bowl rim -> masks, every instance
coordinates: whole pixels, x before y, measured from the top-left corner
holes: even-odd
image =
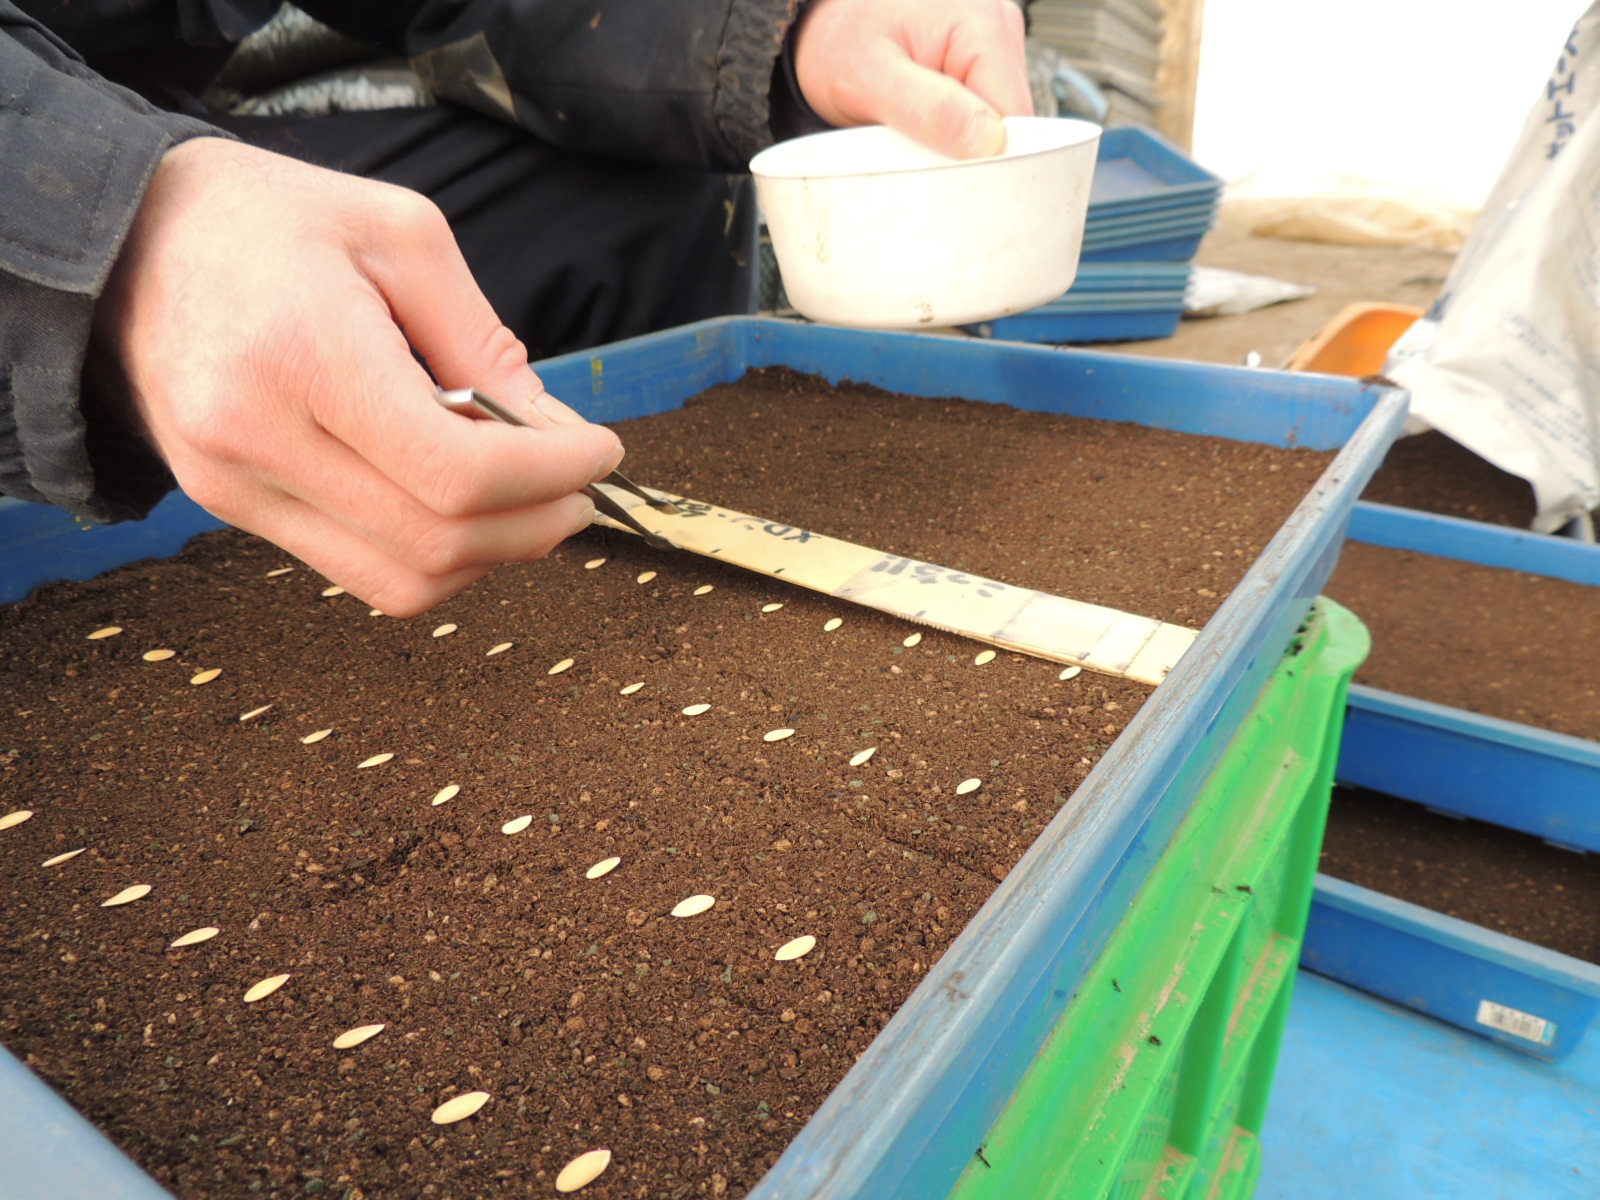
[[[831,129],[778,142],[752,156],[749,165],[750,173],[758,179],[781,181],[827,180],[910,175],[1004,162],[1019,162],[1083,145],[1096,143],[1104,132],[1103,126],[1077,118],[1025,116],[1011,116],[1003,119],[1008,131],[1019,124],[1031,128],[1058,128],[1065,136],[1058,142],[1017,153],[1003,151],[999,154],[970,159],[951,158],[905,166],[867,166],[823,172],[771,169],[771,162],[783,160],[797,143],[814,143],[823,139],[879,137],[885,129],[901,137],[909,136],[886,125],[878,124]]]

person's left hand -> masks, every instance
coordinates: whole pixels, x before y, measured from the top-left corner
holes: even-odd
[[[1033,113],[1027,72],[1023,13],[1012,0],[811,0],[795,33],[795,68],[801,91],[817,114],[834,126],[885,123],[933,148],[962,159],[1000,153],[1006,142],[1001,117]]]

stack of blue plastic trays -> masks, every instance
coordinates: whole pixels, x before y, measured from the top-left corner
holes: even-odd
[[[1060,298],[1030,311],[972,327],[975,333],[1010,340],[1063,343],[1153,339],[1172,335],[1181,319],[1191,262],[1216,218],[1222,181],[1157,135],[1139,126],[1105,130],[1101,140],[1077,278],[1072,288]]]

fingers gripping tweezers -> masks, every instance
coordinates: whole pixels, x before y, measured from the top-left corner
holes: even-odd
[[[454,411],[474,408],[511,426],[533,427],[480,390],[470,389],[438,390],[436,397],[441,406]],[[637,533],[650,545],[659,549],[676,549],[675,545],[665,537],[644,527],[630,512],[592,484],[582,489],[599,511]],[[646,491],[618,471],[613,472],[600,481],[633,494],[658,511],[676,514],[679,510],[669,501]]]

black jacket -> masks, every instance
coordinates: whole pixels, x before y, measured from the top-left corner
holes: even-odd
[[[180,140],[216,133],[194,100],[237,43],[272,18],[279,0],[0,0],[0,493],[54,504],[102,522],[143,515],[172,480],[151,478],[152,460],[131,453],[116,415],[83,379],[94,307],[161,155]],[[410,61],[441,97],[513,120],[552,145],[641,159],[738,170],[772,138],[769,95],[798,0],[301,0],[300,7],[341,32]],[[783,104],[795,103],[778,70]]]

